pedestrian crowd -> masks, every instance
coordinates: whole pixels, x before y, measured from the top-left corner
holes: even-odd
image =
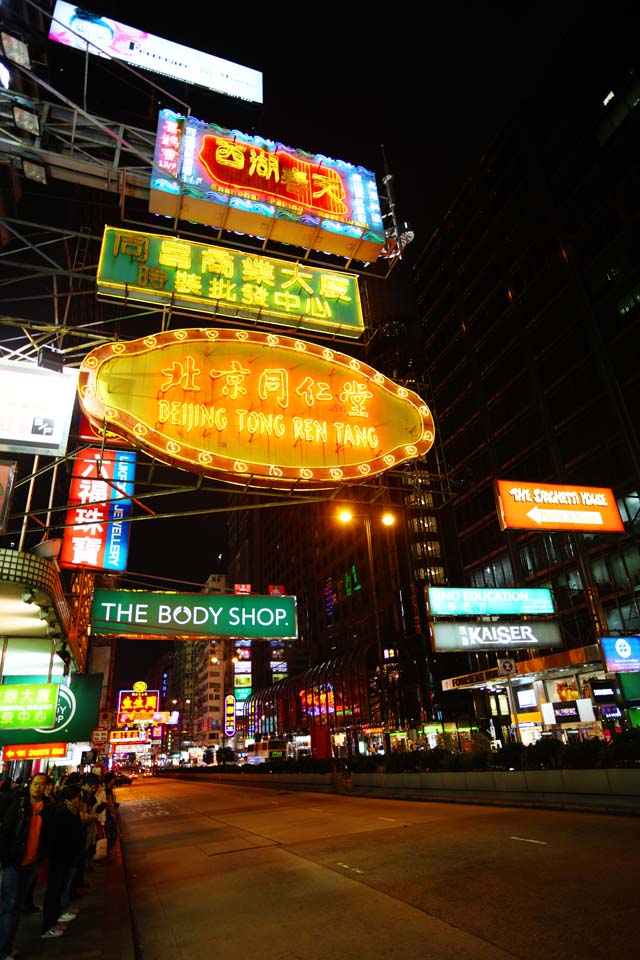
[[[65,775],[58,783],[45,773],[36,773],[27,784],[16,784],[6,777],[0,786],[0,960],[15,960],[14,941],[21,917],[26,913],[42,913],[41,938],[48,939],[64,936],[68,924],[77,918],[79,909],[75,904],[87,886],[86,873],[93,863],[105,863],[118,839],[117,804],[114,787],[115,774],[110,772],[101,777],[96,774],[75,772]]]

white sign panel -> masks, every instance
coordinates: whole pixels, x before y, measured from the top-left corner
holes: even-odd
[[[39,367],[34,364],[23,362],[0,361],[0,452],[39,454],[50,456],[63,456],[66,452],[69,432],[77,390],[78,370],[73,368],[64,368],[61,372]]]
[[[433,623],[434,647],[435,651],[450,651],[491,650],[562,647],[562,639],[558,623],[529,621],[525,622],[477,622]]]
[[[49,33],[49,39],[98,56],[123,61],[132,66],[203,87],[214,92],[259,104],[263,103],[262,78],[261,72],[156,36],[106,17],[97,15],[62,0],[58,0],[55,6]],[[198,15],[194,7],[193,16]]]

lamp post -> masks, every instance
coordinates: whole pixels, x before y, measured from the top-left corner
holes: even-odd
[[[387,683],[383,649],[382,635],[376,585],[372,537],[372,522],[370,512],[365,512],[362,517],[365,529],[368,565],[368,575],[372,606],[377,665],[380,687],[380,710],[383,729],[384,747],[385,756],[391,753],[391,740],[389,728],[389,709]],[[354,518],[349,508],[343,508],[338,515],[340,522],[347,524]],[[386,512],[381,517],[382,524],[389,529],[396,522],[393,514]]]

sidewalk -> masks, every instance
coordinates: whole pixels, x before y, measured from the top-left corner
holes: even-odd
[[[27,914],[22,916],[14,946],[20,958],[40,958],[74,960],[135,960],[135,953],[125,873],[119,841],[111,854],[110,860],[102,864],[93,864],[85,876],[89,886],[74,904],[80,911],[77,919],[65,925],[66,931],[64,935],[56,939],[41,940],[41,914]],[[42,903],[43,890],[39,889],[36,895],[36,901]]]

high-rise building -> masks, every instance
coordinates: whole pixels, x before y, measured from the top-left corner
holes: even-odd
[[[640,330],[639,193],[640,78],[622,43],[595,60],[575,58],[552,73],[475,164],[467,181],[419,255],[414,270],[419,305],[421,340],[419,376],[431,385],[427,401],[433,407],[452,496],[440,513],[447,546],[445,566],[448,585],[482,588],[544,586],[552,589],[563,642],[563,652],[516,650],[514,659],[530,662],[518,679],[530,688],[518,715],[522,728],[534,734],[594,731],[596,725],[575,713],[549,712],[548,706],[566,699],[589,700],[594,683],[605,676],[601,638],[636,636],[640,629],[640,448],[637,419],[640,403],[640,380],[636,346]],[[493,490],[495,480],[613,488],[624,526],[623,532],[547,530],[501,529]],[[496,654],[477,645],[468,662],[468,682],[481,726],[498,730],[513,726],[504,683],[495,668]],[[633,673],[613,674],[618,695],[598,719],[620,718],[622,704],[633,723],[639,701]]]

